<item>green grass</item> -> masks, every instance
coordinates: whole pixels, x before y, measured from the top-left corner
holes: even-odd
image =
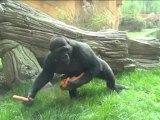
[[[132,38],[147,38],[145,39],[155,38],[155,36],[148,36],[150,37],[146,36],[146,35],[151,32],[157,30],[159,28],[155,28],[153,29],[144,29],[140,32],[128,32],[128,36]]]
[[[147,71],[138,70],[131,72],[127,72],[117,75],[117,81],[118,83],[126,85],[130,87],[130,90],[125,90],[118,94],[115,92],[111,92],[106,90],[104,82],[96,79],[92,82],[81,87],[79,91],[81,95],[85,96],[78,100],[70,100],[66,91],[60,91],[59,87],[44,89],[40,91],[36,98],[35,103],[32,107],[27,107],[23,106],[20,102],[16,101],[11,98],[13,94],[23,95],[27,92],[28,86],[23,84],[11,92],[8,93],[5,97],[1,99],[0,104],[0,120],[160,120],[160,76],[159,78],[160,72],[160,68],[156,69]]]

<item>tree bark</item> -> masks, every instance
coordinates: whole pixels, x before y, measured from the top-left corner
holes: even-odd
[[[147,40],[143,39],[139,39],[135,40],[134,39],[130,39],[128,42],[129,54],[130,58],[134,59],[136,61],[135,63],[137,67],[147,69],[158,67],[160,67],[160,42],[158,39],[157,41],[154,39]]]
[[[12,87],[15,85],[16,85],[21,82],[28,80],[34,80],[37,75],[41,70],[41,68],[36,59],[34,55],[30,50],[23,46],[13,41],[9,40],[3,40],[0,45],[2,45],[1,49],[0,51],[5,51],[5,52],[2,58],[3,69],[5,77],[5,82],[7,86]],[[2,53],[4,52],[0,52]]]

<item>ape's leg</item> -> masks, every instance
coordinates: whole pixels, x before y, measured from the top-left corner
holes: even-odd
[[[109,65],[104,61],[102,59],[101,61],[103,68],[103,70],[99,73],[98,77],[105,80],[107,85],[110,89],[118,91],[124,89],[128,88],[122,85],[119,85],[115,83],[115,77],[113,72]]]
[[[77,89],[72,89],[74,90],[69,90],[69,94],[71,99],[74,98],[78,98],[79,97],[79,93],[78,93]]]

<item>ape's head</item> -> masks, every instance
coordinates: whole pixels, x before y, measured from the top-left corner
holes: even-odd
[[[55,62],[62,63],[62,65],[68,65],[70,62],[70,57],[72,53],[72,49],[73,49],[71,45],[70,45],[68,40],[66,39],[68,38],[60,37],[55,37],[57,38],[53,38],[51,39],[50,48],[51,54],[52,54],[55,61]]]

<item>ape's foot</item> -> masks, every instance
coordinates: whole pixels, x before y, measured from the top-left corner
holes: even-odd
[[[76,90],[69,90],[69,95],[71,99],[79,99],[80,97],[80,95],[78,91]]]
[[[130,89],[126,86],[121,85],[117,84],[116,84],[115,86],[115,90],[116,92],[120,92],[124,89]]]

